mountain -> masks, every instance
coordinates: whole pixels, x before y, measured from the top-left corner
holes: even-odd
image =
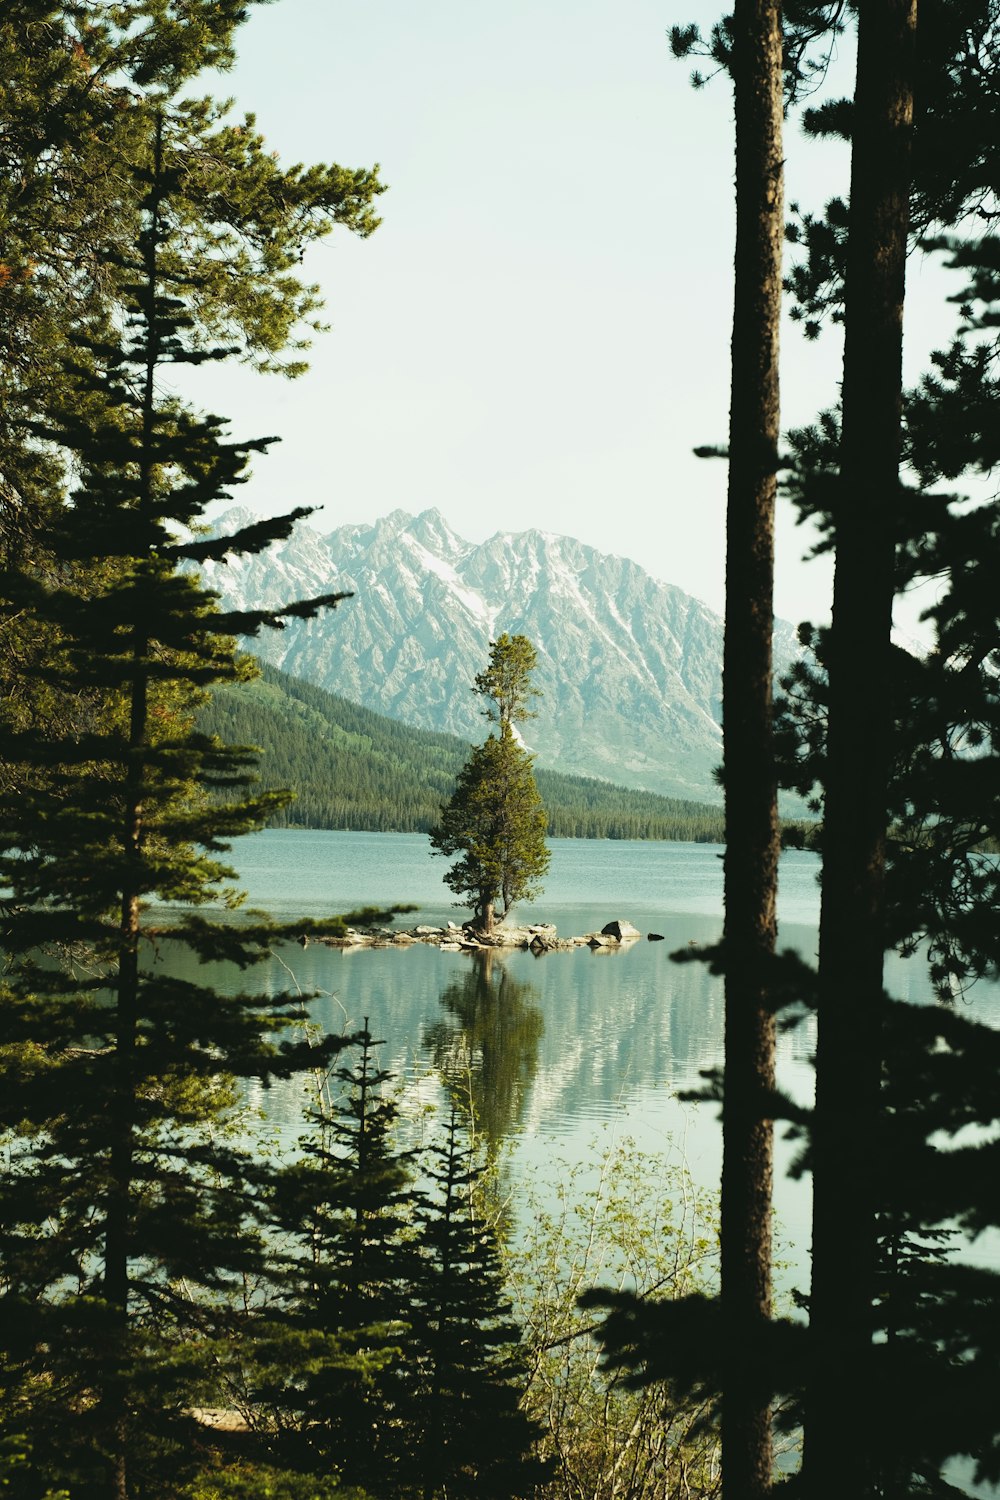
[[[263,665],[259,679],[214,689],[209,705],[199,712],[199,727],[232,743],[255,744],[264,749],[260,770],[262,787],[295,787],[296,800],[271,821],[273,826],[426,832],[438,821],[442,804],[452,793],[458,771],[468,756],[469,744],[456,737],[413,728]],[[538,768],[537,777],[551,836],[722,841],[722,809]]]
[[[719,801],[712,773],[720,761],[722,620],[683,590],[650,577],[638,564],[545,532],[498,533],[480,545],[457,537],[437,509],[415,516],[399,509],[372,525],[344,525],[325,535],[302,524],[288,541],[258,556],[204,565],[204,578],[228,607],[268,606],[341,588],[355,595],[334,613],[264,634],[252,645],[255,652],[284,671],[412,725],[457,735],[467,742],[483,738],[485,728],[470,690],[473,677],[486,663],[490,640],[503,631],[528,635],[539,654],[535,682],[544,695],[524,734],[540,765],[651,790],[667,796]],[[791,625],[776,631],[776,660],[789,660],[796,648]],[[220,519],[218,530],[229,531],[254,518],[236,508]]]

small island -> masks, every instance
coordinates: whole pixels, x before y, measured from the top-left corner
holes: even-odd
[[[367,947],[406,947],[419,943],[435,946],[443,950],[475,952],[496,949],[529,949],[537,955],[553,951],[567,951],[585,947],[595,950],[616,950],[627,946],[641,938],[639,930],[628,920],[614,919],[600,930],[565,938],[559,937],[555,925],[548,923],[517,925],[504,923],[494,924],[489,933],[472,922],[461,925],[450,920],[445,926],[421,924],[409,929],[398,930],[388,927],[348,928],[346,935],[317,939],[327,946],[344,948]],[[662,941],[662,935],[650,932],[647,936],[649,941]]]

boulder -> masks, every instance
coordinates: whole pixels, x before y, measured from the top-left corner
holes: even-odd
[[[647,940],[653,942],[664,941],[664,935],[650,931],[647,935]]]
[[[624,941],[639,938],[641,935],[637,928],[630,922],[621,920],[614,920],[606,925],[602,930],[602,935],[614,937],[619,941]]]

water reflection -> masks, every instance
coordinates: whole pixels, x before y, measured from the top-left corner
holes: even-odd
[[[518,1129],[527,1097],[536,1072],[544,1024],[536,985],[514,977],[502,959],[489,950],[472,955],[470,969],[446,983],[438,1000],[444,1015],[423,1026],[422,1045],[427,1049],[448,1090],[461,1108],[471,1111],[476,1130],[486,1138],[490,1155],[495,1155],[501,1143]]]

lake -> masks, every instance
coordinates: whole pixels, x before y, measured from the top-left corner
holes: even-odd
[[[717,1106],[687,1102],[678,1096],[699,1086],[701,1072],[721,1064],[723,1041],[723,984],[701,962],[675,963],[670,954],[719,938],[722,918],[722,847],[666,843],[552,840],[552,865],[542,897],[517,909],[518,920],[553,921],[564,936],[595,930],[616,917],[631,920],[645,936],[619,951],[507,952],[487,959],[426,947],[371,949],[288,948],[257,973],[270,993],[296,986],[312,996],[309,1013],[326,1031],[349,1031],[368,1017],[373,1034],[386,1040],[379,1057],[395,1075],[413,1115],[440,1099],[441,1068],[469,1066],[483,1130],[495,1145],[509,1142],[512,1183],[541,1188],[569,1164],[594,1161],[602,1149],[625,1138],[689,1168],[698,1186],[716,1188],[722,1160]],[[282,918],[323,915],[369,904],[413,903],[417,909],[402,924],[464,919],[442,879],[445,861],[433,856],[424,836],[272,830],[238,840],[231,858],[251,902]],[[779,944],[813,957],[818,923],[817,857],[804,851],[785,851],[780,865]],[[782,1287],[806,1284],[809,1211],[809,1184],[785,1176],[795,1148],[779,1139],[777,1203]],[[810,1020],[779,1039],[779,1081],[803,1102],[811,1097],[813,1028]],[[302,1096],[298,1085],[278,1085],[255,1099],[281,1138],[294,1141],[300,1127]],[[921,963],[892,961],[889,986],[898,997],[919,1000],[929,996]],[[977,1009],[1000,1025],[1000,993],[994,985],[977,986]],[[224,989],[232,981],[221,971],[210,977]],[[650,930],[664,935],[663,943],[644,940]]]
[[[515,950],[484,958],[426,947],[361,949],[289,946],[255,972],[259,987],[271,993],[299,987],[315,1022],[327,1031],[353,1031],[367,1016],[373,1035],[386,1040],[379,1061],[395,1074],[409,1119],[419,1131],[443,1101],[442,1071],[465,1071],[476,1099],[480,1131],[500,1151],[514,1212],[529,1190],[545,1203],[576,1168],[581,1189],[595,1182],[602,1153],[629,1139],[659,1158],[664,1178],[672,1166],[686,1166],[699,1189],[717,1191],[722,1160],[717,1105],[687,1102],[679,1096],[699,1086],[702,1071],[720,1065],[723,1051],[723,983],[698,962],[674,963],[670,954],[719,939],[722,925],[722,847],[669,843],[551,840],[552,862],[542,897],[517,909],[517,920],[554,922],[563,936],[591,931],[618,917],[634,922],[644,938],[616,951],[580,949],[543,955]],[[464,920],[441,876],[447,862],[432,856],[424,835],[271,830],[236,841],[231,861],[252,904],[289,919],[406,902],[417,908],[400,925]],[[776,1150],[777,1286],[780,1310],[789,1311],[791,1289],[808,1286],[809,1184],[786,1176],[795,1148],[779,1137]],[[779,944],[812,959],[816,953],[819,910],[816,855],[786,850],[780,862]],[[295,1150],[305,1102],[300,1084],[280,1084],[252,1096],[265,1132]],[[778,1037],[779,1084],[806,1103],[812,1095],[812,1020]],[[916,1003],[931,998],[923,965],[918,958],[888,961],[889,992]],[[1000,985],[979,983],[965,1002],[977,1017],[1000,1027]],[[969,1464],[955,1461],[946,1474],[968,1494],[996,1497],[994,1488],[972,1484]],[[1000,1259],[996,1234],[973,1245],[967,1257],[996,1265]],[[200,976],[223,990],[242,983],[218,965]],[[650,931],[664,935],[663,943],[645,940]]]

